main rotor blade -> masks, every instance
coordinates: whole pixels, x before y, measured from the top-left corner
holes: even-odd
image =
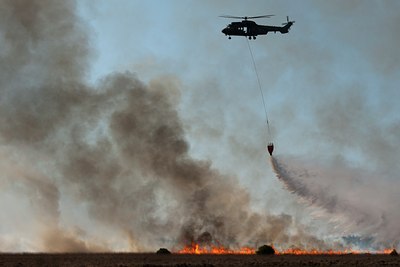
[[[268,18],[273,16],[275,15],[263,15],[259,16],[256,16],[246,17],[251,19],[262,18]]]
[[[249,19],[264,18],[268,18],[273,16],[275,15],[270,15],[254,16],[250,17],[244,16],[236,16],[226,15],[222,15],[218,17],[228,18],[239,19],[245,19],[245,20]]]
[[[218,17],[229,18],[240,19],[244,19],[245,17],[231,16],[227,15],[223,15]]]

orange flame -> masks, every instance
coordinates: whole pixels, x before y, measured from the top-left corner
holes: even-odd
[[[243,247],[236,250],[227,248],[222,246],[214,246],[216,245],[208,246],[202,246],[202,248],[199,244],[193,243],[190,245],[186,246],[182,249],[177,252],[180,254],[255,254],[255,250],[251,248],[247,247]]]
[[[306,250],[295,248],[290,248],[292,249],[288,249],[280,251],[276,251],[276,254],[281,255],[289,255],[287,254],[294,255],[337,255],[352,254],[356,254],[367,253],[369,252],[364,252],[353,250],[318,250],[316,249]]]
[[[256,254],[256,249],[248,247],[244,247],[237,249],[232,249],[221,246],[212,245],[210,246],[201,246],[196,243],[192,243],[191,245],[187,245],[176,253],[181,254],[250,254]],[[275,248],[274,249],[276,255],[334,255],[357,254],[390,254],[393,249],[385,249],[381,251],[373,251],[375,252],[356,250],[351,249],[339,250],[320,250],[314,249],[308,250],[297,248],[284,249],[279,251]]]
[[[357,254],[390,254],[392,250],[393,249],[386,249],[379,251],[373,251],[373,252],[366,250],[355,250],[353,249],[335,250],[332,249],[326,250],[311,249],[309,250],[297,248],[292,248],[286,249],[279,251],[278,250],[274,248],[275,250],[275,254],[280,255],[336,255]]]

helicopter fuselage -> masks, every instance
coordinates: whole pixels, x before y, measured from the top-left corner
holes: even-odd
[[[276,26],[263,25],[259,25],[253,21],[248,20],[244,20],[240,22],[234,22],[230,23],[227,27],[222,30],[222,34],[223,33],[230,38],[230,36],[244,36],[255,39],[256,35],[265,35],[269,32],[279,32],[283,34],[288,32],[293,23],[293,22],[289,21],[286,25],[282,27]]]

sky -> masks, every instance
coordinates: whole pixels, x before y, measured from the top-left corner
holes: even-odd
[[[400,128],[399,91],[400,63],[398,24],[400,20],[398,1],[191,1],[175,0],[127,1],[1,1],[0,44],[1,88],[0,152],[1,158],[0,195],[0,251],[154,251],[162,246],[176,249],[189,242],[218,242],[227,246],[258,245],[272,243],[282,247],[298,246],[324,248],[354,246],[370,249],[398,247],[400,214],[398,210]],[[229,39],[220,31],[233,20],[218,16],[257,16],[273,14],[272,18],[255,20],[261,25],[281,25],[288,17],[295,22],[288,34],[272,33],[250,41],[241,36]],[[263,105],[248,45],[253,52],[272,132],[267,133]],[[267,153],[266,144],[273,140],[275,147],[273,160]]]

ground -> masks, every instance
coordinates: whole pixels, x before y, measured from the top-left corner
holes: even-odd
[[[74,266],[82,267],[99,266],[140,266],[185,267],[190,266],[194,267],[229,266],[306,266],[400,266],[400,257],[385,255],[371,255],[367,254],[359,255],[303,255],[299,256],[293,255],[274,255],[270,256],[254,255],[181,255],[177,254],[165,255],[159,255],[151,253],[144,254],[130,253],[99,253],[85,254],[81,253],[57,254],[3,254],[0,254],[0,267],[5,266],[17,267],[28,266],[57,266],[61,267]]]

